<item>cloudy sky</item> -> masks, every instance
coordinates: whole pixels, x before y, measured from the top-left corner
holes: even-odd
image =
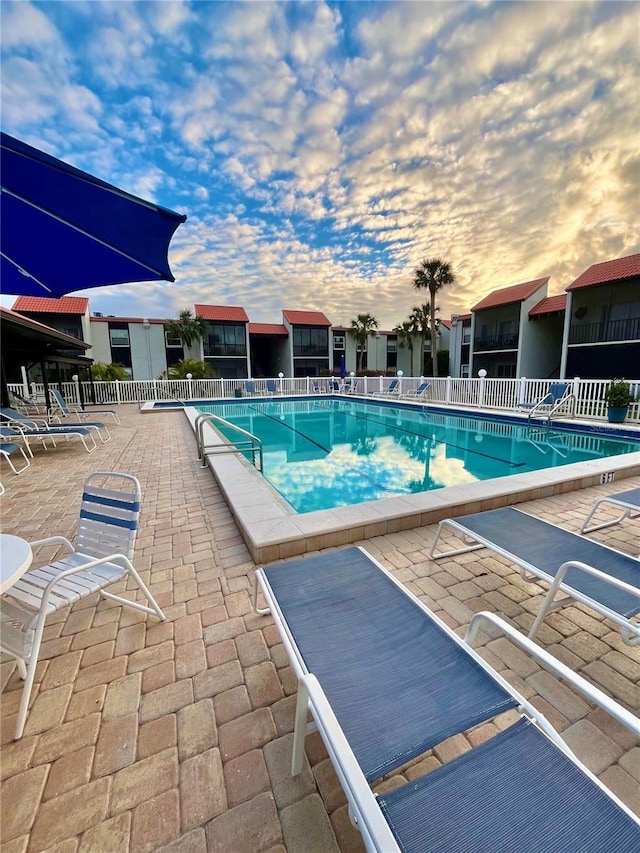
[[[640,251],[637,204],[640,181],[640,4],[636,2],[190,2],[64,2],[2,2],[2,130],[119,186],[189,216],[172,241],[169,260],[177,283],[141,283],[87,291],[93,311],[128,316],[171,317],[197,303],[243,305],[254,322],[279,322],[282,308],[323,310],[334,324],[348,324],[357,313],[372,312],[384,329],[401,322],[424,297],[411,289],[413,270],[423,258],[438,257],[451,262],[457,281],[438,298],[442,318],[468,309],[491,290],[550,274],[549,294],[559,293],[590,264]]]

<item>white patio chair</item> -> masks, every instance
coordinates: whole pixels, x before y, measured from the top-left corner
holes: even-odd
[[[96,592],[107,598],[165,620],[164,614],[131,563],[133,556],[140,511],[140,484],[136,478],[128,474],[113,472],[95,472],[85,479],[75,548],[64,536],[54,536],[31,542],[32,549],[46,545],[59,545],[67,551],[60,559],[38,568],[32,568],[7,590],[0,600],[0,649],[17,659],[19,671],[25,682],[15,730],[15,740],[23,734],[46,616]],[[103,591],[105,587],[125,577],[132,577],[150,605]]]

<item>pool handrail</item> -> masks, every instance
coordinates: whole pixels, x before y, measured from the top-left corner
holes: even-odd
[[[263,441],[253,434],[217,415],[208,413],[198,414],[195,423],[196,439],[198,451],[198,459],[202,460],[202,468],[206,467],[206,456],[226,452],[243,453],[247,451],[251,452],[253,465],[257,468],[256,463],[256,450],[259,457],[259,471],[263,472]],[[232,442],[223,440],[221,444],[205,446],[204,441],[204,424],[208,422],[218,423],[245,436],[244,441]]]

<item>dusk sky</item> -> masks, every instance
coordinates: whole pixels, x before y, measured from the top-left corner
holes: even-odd
[[[638,204],[640,184],[640,4],[636,2],[306,2],[18,2],[2,0],[1,5],[2,60],[1,117],[3,131],[131,192],[189,216],[172,241],[169,258],[176,283],[138,283],[86,291],[93,311],[124,316],[173,317],[196,303],[244,305],[252,322],[280,322],[282,308],[323,310],[334,325],[347,324],[359,313],[372,312],[382,329],[392,328],[428,297],[412,290],[413,271],[423,258],[439,257],[450,262],[458,280],[438,297],[441,318],[466,311],[492,290],[550,275],[549,294],[559,293],[591,264],[640,251]],[[2,304],[11,307],[15,298],[2,296]]]

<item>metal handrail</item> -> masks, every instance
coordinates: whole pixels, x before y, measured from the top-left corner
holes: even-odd
[[[256,468],[256,450],[259,457],[259,470],[263,472],[263,443],[258,437],[236,425],[214,414],[203,413],[197,416],[195,423],[196,438],[198,451],[198,458],[202,460],[202,468],[206,467],[206,456],[210,454],[229,452],[243,453],[247,451],[251,452],[252,458],[252,463]],[[225,441],[220,445],[204,446],[204,424],[208,422],[216,422],[245,436],[244,440],[233,443]]]

